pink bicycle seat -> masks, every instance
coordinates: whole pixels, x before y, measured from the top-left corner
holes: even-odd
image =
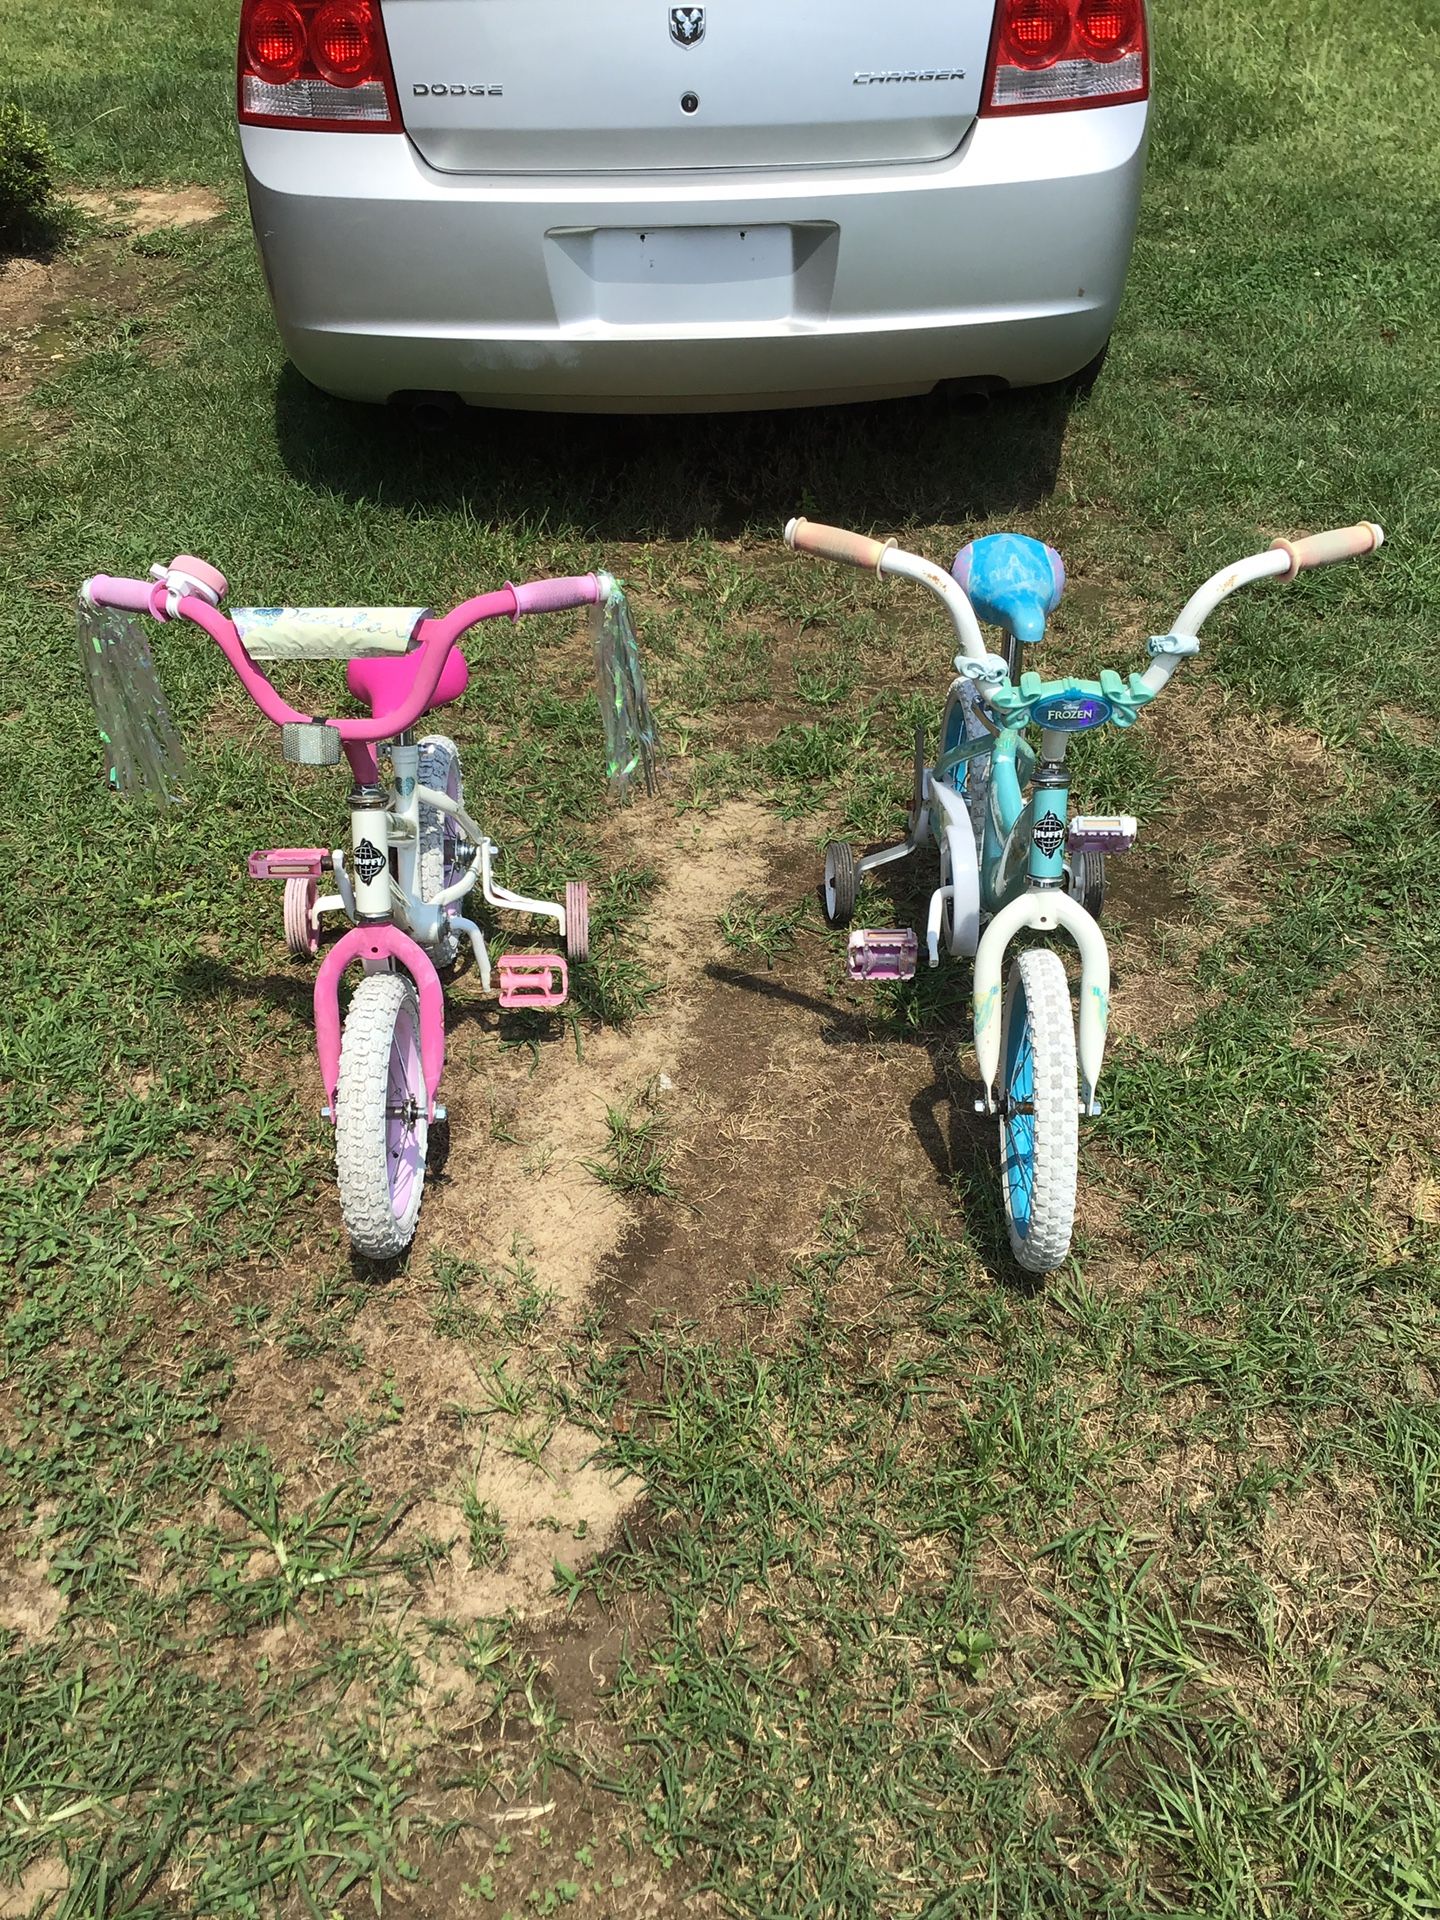
[[[373,717],[394,711],[405,701],[415,680],[423,654],[418,651],[397,657],[352,658],[347,664],[346,679],[351,693],[368,704]],[[458,643],[450,651],[428,710],[432,710],[457,700],[468,685],[470,669]]]

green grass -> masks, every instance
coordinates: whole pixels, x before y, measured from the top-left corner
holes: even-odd
[[[401,1893],[422,1912],[449,1842],[485,1848],[448,1911],[626,1911],[628,1862],[597,1837],[616,1821],[635,1857],[751,1916],[1420,1916],[1440,1912],[1440,1703],[1436,1697],[1440,1490],[1433,1099],[1437,1073],[1435,537],[1436,154],[1428,117],[1436,22],[1413,6],[1383,24],[1321,0],[1256,17],[1229,0],[1158,11],[1156,137],[1129,294],[1105,377],[1083,404],[1021,394],[974,415],[925,404],[754,420],[550,422],[434,440],[312,393],[283,365],[245,222],[233,151],[230,17],[174,0],[124,10],[0,3],[5,95],[46,124],[73,185],[211,184],[231,217],[147,240],[62,227],[63,299],[44,319],[45,379],[0,421],[0,770],[8,805],[0,1250],[12,1279],[0,1393],[0,1499],[27,1605],[0,1673],[0,1885],[60,1859],[62,1918],[370,1911]],[[335,818],[332,785],[285,767],[198,635],[165,632],[162,675],[193,757],[186,806],[159,813],[110,802],[68,630],[76,582],[191,549],[223,564],[241,598],[447,603],[493,580],[609,564],[633,586],[680,818],[736,794],[864,839],[901,819],[916,722],[932,724],[945,655],[916,597],[782,556],[777,531],[792,512],[890,531],[934,555],[1002,524],[1054,541],[1075,582],[1046,651],[1079,669],[1131,659],[1206,572],[1276,532],[1378,517],[1390,538],[1380,559],[1233,601],[1207,636],[1208,722],[1166,746],[1158,722],[1076,753],[1087,806],[1135,811],[1188,887],[1187,924],[1215,937],[1174,964],[1203,1006],[1146,1044],[1117,1031],[1086,1166],[1115,1216],[1042,1291],[1016,1285],[980,1135],[950,1213],[899,1217],[883,1195],[832,1206],[794,1260],[734,1277],[738,1333],[675,1327],[612,1345],[601,1306],[575,1331],[522,1251],[493,1271],[460,1242],[388,1280],[356,1269],[313,1205],[331,1170],[309,1074],[308,981],[276,961],[275,896],[242,880],[244,852]],[[539,888],[578,873],[596,883],[595,964],[581,972],[579,1041],[660,1001],[636,938],[657,874],[610,841],[585,649],[534,623],[474,648],[485,704],[464,714],[468,800]],[[437,1433],[461,1432],[540,1472],[560,1417],[588,1424],[649,1497],[620,1549],[576,1575],[556,1538],[554,1580],[577,1630],[625,1625],[596,1718],[570,1726],[559,1681],[516,1623],[433,1613],[445,1528],[411,1521]],[[1333,770],[1242,912],[1214,879],[1212,855],[1254,753],[1257,737],[1322,739]],[[614,1111],[598,1178],[667,1217],[681,1205],[681,1140],[644,1107]],[[812,909],[751,895],[716,907],[727,949],[780,981],[822,935]],[[465,1356],[474,1391],[437,1412],[398,1393],[374,1316]],[[964,1011],[961,972],[891,993],[880,1027],[941,1045]],[[514,1559],[502,1519],[461,1470],[449,1531],[493,1570]],[[564,1801],[577,1842],[497,1836],[489,1809],[515,1794]],[[439,1673],[472,1687],[458,1725]]]
[[[586,1163],[593,1176],[618,1194],[668,1198],[675,1193],[667,1172],[671,1150],[664,1138],[664,1120],[654,1108],[654,1094],[649,1090],[625,1108],[606,1109],[607,1144],[605,1161]]]

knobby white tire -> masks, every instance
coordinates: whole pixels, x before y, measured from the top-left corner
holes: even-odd
[[[417,883],[421,901],[433,901],[455,876],[447,860],[447,840],[452,846],[459,832],[457,824],[437,808],[422,804],[418,809],[417,834]],[[448,795],[463,805],[463,789],[459,752],[453,741],[444,736],[426,736],[419,744],[418,783]],[[441,931],[429,953],[438,966],[451,965],[459,950],[459,936],[447,926]]]
[[[343,1220],[356,1251],[373,1260],[391,1259],[406,1250],[413,1238],[423,1195],[427,1141],[427,1097],[419,1061],[419,1005],[414,986],[404,974],[368,974],[356,988],[344,1025],[335,1114],[337,1180]],[[397,1135],[404,1131],[403,1150],[397,1149]]]
[[[1000,1123],[1002,1174],[1009,1237],[1016,1261],[1029,1272],[1046,1273],[1061,1265],[1069,1250],[1075,1212],[1079,1134],[1079,1098],[1074,1020],[1068,979],[1059,956],[1044,949],[1021,953],[1010,968],[1005,995],[1001,1051],[1001,1092],[1004,1102]]]

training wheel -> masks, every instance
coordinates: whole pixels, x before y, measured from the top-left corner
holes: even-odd
[[[589,911],[587,882],[573,881],[566,884],[564,901],[566,918],[565,946],[567,958],[575,962],[586,961],[589,956]]]
[[[286,881],[284,892],[284,929],[287,948],[292,957],[303,959],[312,957],[318,949],[319,940],[314,909],[319,894],[314,878],[294,877]]]
[[[855,910],[857,886],[855,854],[849,843],[842,841],[832,841],[826,847],[823,889],[824,908],[827,920],[833,926],[846,926],[851,922]]]

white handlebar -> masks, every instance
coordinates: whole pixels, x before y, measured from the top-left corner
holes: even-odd
[[[880,555],[877,571],[883,575],[891,575],[924,585],[942,602],[951,620],[962,651],[971,659],[985,660],[989,653],[968,596],[949,572],[922,557],[896,547],[889,547]]]
[[[986,646],[969,597],[950,573],[923,557],[901,549],[894,543],[799,519],[790,521],[785,530],[786,541],[793,549],[925,585],[945,606],[963,653],[970,661],[990,661],[993,674],[1003,679],[1002,663]],[[1243,586],[1271,577],[1293,578],[1297,571],[1374,551],[1385,539],[1377,523],[1363,522],[1356,526],[1274,543],[1272,548],[1218,571],[1190,597],[1170,630],[1171,640],[1195,641],[1201,626],[1224,598]],[[1185,653],[1178,649],[1157,653],[1140,678],[1156,694],[1167,684]]]

